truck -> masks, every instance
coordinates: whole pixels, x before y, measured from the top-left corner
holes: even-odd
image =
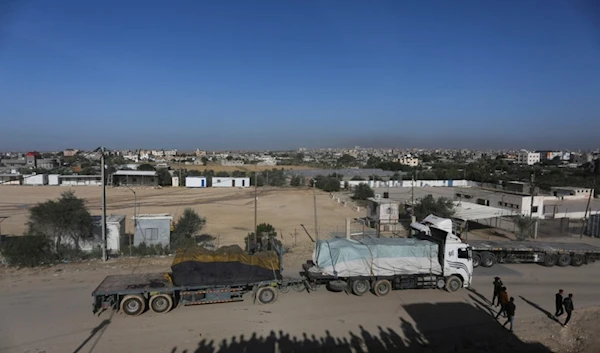
[[[491,267],[497,263],[538,263],[548,267],[557,265],[561,267],[572,266],[578,267],[593,262],[600,257],[600,248],[592,245],[581,243],[568,243],[525,241],[502,241],[480,240],[470,240],[466,242],[471,246],[473,253],[473,267],[483,266],[484,267]]]
[[[407,238],[376,238],[320,240],[316,242],[312,260],[303,265],[303,275],[311,286],[325,285],[333,291],[345,291],[361,296],[370,291],[377,296],[385,296],[393,290],[429,288],[445,289],[451,293],[470,286],[473,274],[472,253],[471,247],[452,232],[452,221],[429,214],[422,223],[412,222],[411,227],[411,236]]]
[[[149,310],[155,313],[166,313],[179,306],[237,302],[249,297],[261,304],[269,304],[275,302],[279,293],[286,293],[292,289],[299,292],[310,289],[304,278],[282,278],[281,251],[267,251],[254,255],[246,254],[239,248],[224,247],[215,252],[204,250],[192,252],[177,252],[170,273],[149,273],[114,275],[108,275],[92,293],[94,314],[108,309],[119,310],[127,315],[136,316]],[[251,296],[244,295],[252,292]]]

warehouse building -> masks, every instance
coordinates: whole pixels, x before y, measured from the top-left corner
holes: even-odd
[[[158,185],[158,177],[156,171],[118,170],[113,175],[114,184],[118,186],[124,185],[133,186],[150,186],[154,187]]]
[[[102,175],[58,175],[58,181],[59,185],[64,186],[102,186]],[[55,182],[53,176],[53,183]]]

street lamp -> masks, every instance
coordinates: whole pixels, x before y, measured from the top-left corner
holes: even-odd
[[[134,235],[137,228],[137,198],[136,193],[129,185],[125,184],[124,184],[134,195]],[[132,237],[129,237],[129,247],[130,257],[132,256],[131,252],[132,242]]]

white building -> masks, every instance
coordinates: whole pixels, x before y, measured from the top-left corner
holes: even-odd
[[[238,177],[212,177],[212,187],[250,187],[250,178],[244,177],[236,178]]]
[[[399,158],[398,161],[400,164],[413,167],[417,167],[419,164],[419,159],[415,157],[409,156],[403,156]]]
[[[535,152],[522,151],[517,154],[517,162],[518,164],[522,164],[533,165],[540,162],[540,153],[536,152]]]
[[[242,166],[245,164],[244,161],[240,160],[229,160],[223,159],[225,160],[221,160],[221,165],[224,166]]]
[[[497,192],[479,189],[465,189],[457,192],[455,195],[455,201],[462,201],[509,210],[515,215],[522,215],[540,218],[544,218],[544,196],[533,196],[533,210],[532,207],[532,196],[518,193],[512,193],[499,191]]]
[[[126,240],[125,231],[126,221],[124,215],[109,215],[106,219],[107,250],[118,253],[124,251],[121,245],[126,246],[128,245]],[[84,239],[80,241],[80,246],[83,251],[90,251],[102,244],[101,221],[101,216],[93,216],[94,223],[93,232],[93,239]]]
[[[588,199],[593,193],[593,189],[589,188],[577,187],[551,187],[552,196],[548,198],[553,199],[568,200],[579,199]]]
[[[174,187],[179,187],[179,177],[177,176],[172,176],[172,182],[171,186]]]
[[[21,185],[21,184],[23,180],[23,175],[15,173],[11,174],[0,174],[0,185]]]
[[[207,187],[207,182],[206,177],[197,177],[191,176],[193,177],[186,177],[185,182],[185,186],[188,188],[203,188]]]
[[[47,185],[48,183],[48,175],[44,174],[34,174],[32,175],[23,175],[23,185],[29,185],[36,186]]]

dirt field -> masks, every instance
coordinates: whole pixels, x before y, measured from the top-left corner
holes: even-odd
[[[393,352],[562,352],[596,353],[600,337],[599,284],[597,279],[600,263],[580,267],[550,268],[534,265],[499,265],[489,269],[475,269],[474,290],[463,290],[453,294],[437,290],[415,290],[395,291],[384,297],[377,297],[369,293],[362,297],[330,292],[320,287],[316,292],[280,294],[275,303],[268,305],[254,304],[250,298],[243,302],[177,308],[166,314],[145,313],[137,318],[109,311],[97,316],[92,315],[90,294],[106,275],[167,271],[173,258],[127,258],[71,264],[62,264],[42,269],[0,269],[0,352],[136,352],[195,353],[332,352],[344,353]],[[517,309],[513,334],[502,327],[503,319],[494,320],[497,308],[490,308],[491,284],[495,275],[501,276],[511,296],[515,297]],[[559,287],[575,294],[575,312],[568,328],[564,328],[545,313],[553,310],[554,293]],[[295,275],[301,260],[310,257],[310,253],[293,252],[283,259],[289,275]]]
[[[169,188],[156,189],[141,188],[135,189],[137,196],[138,214],[169,213],[178,218],[186,207],[191,207],[208,220],[202,232],[219,237],[219,245],[236,244],[243,244],[243,239],[254,226],[254,189],[228,189],[207,188],[203,189]],[[310,241],[300,225],[304,224],[314,236],[313,197],[313,189],[258,188],[258,223],[264,222],[272,224],[282,236],[285,244],[293,244],[295,233],[298,244]],[[0,186],[0,216],[9,216],[1,225],[2,234],[22,234],[26,227],[29,207],[43,201],[59,197],[62,192],[72,189],[77,196],[85,198],[92,214],[98,216],[101,212],[101,188],[89,186],[71,187],[56,187]],[[317,214],[319,229],[321,234],[331,231],[344,231],[346,217],[356,217],[360,215],[349,208],[343,207],[331,200],[329,194],[317,191]],[[108,188],[107,193],[107,214],[120,214],[127,215],[127,231],[132,232],[133,205],[134,201],[132,192],[126,188]]]
[[[266,170],[270,170],[274,168],[278,169],[291,170],[303,170],[314,169],[306,166],[261,166],[254,165],[234,166],[223,166],[219,164],[209,164],[205,166],[197,165],[184,165],[180,166],[184,169],[191,170],[205,171],[203,170],[212,170],[216,172],[224,171],[227,172],[239,171],[252,172],[258,172]],[[171,163],[171,168],[175,170],[179,170],[179,165],[176,163]]]

